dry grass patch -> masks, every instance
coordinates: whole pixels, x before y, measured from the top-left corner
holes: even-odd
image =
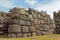
[[[7,35],[6,37],[4,36],[0,36],[0,40],[60,40],[60,34],[51,34],[53,35],[49,35],[39,36],[32,37],[20,38],[7,38]]]

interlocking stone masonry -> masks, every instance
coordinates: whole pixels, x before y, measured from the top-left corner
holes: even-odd
[[[37,35],[40,36],[41,35],[53,34],[55,32],[55,25],[54,25],[55,24],[53,21],[53,20],[51,20],[50,16],[45,11],[42,11],[40,12],[31,8],[30,8],[27,10],[23,8],[18,8],[16,7],[10,10],[8,13],[7,12],[0,12],[0,28],[2,28],[2,29],[0,29],[1,31],[0,31],[0,34],[1,34],[1,32],[3,32],[4,34],[6,33],[8,35],[8,37],[12,37],[12,38],[19,38],[19,37],[31,37],[31,36],[37,36]],[[2,31],[2,29],[5,31]],[[4,18],[4,19],[3,18]],[[3,25],[3,26],[2,26]]]

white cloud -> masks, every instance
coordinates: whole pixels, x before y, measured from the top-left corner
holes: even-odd
[[[60,0],[55,0],[50,3],[42,6],[36,7],[37,10],[42,10],[47,11],[48,15],[49,13],[52,19],[53,17],[53,11],[57,11],[60,10]]]
[[[22,1],[18,1],[20,2],[24,2],[30,5],[35,5],[33,4],[37,3],[37,0],[24,0]]]
[[[29,5],[33,5],[38,1],[35,0],[27,0],[24,2],[31,4]]]
[[[0,0],[0,7],[9,8],[11,8],[15,6],[16,5],[12,5],[14,4],[9,0]]]

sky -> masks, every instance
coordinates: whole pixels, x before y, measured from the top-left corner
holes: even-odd
[[[7,12],[12,8],[17,7],[21,7],[26,9],[31,8],[41,11],[44,10],[42,11],[47,11],[47,15],[48,13],[52,19],[53,17],[53,12],[56,11],[56,13],[59,9],[60,11],[60,0],[0,0],[0,11],[4,11]]]

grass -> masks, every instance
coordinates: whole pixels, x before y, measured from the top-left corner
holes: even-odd
[[[30,37],[22,38],[8,38],[4,36],[1,36],[0,34],[0,40],[60,40],[60,34],[53,34],[49,35],[39,36]]]

